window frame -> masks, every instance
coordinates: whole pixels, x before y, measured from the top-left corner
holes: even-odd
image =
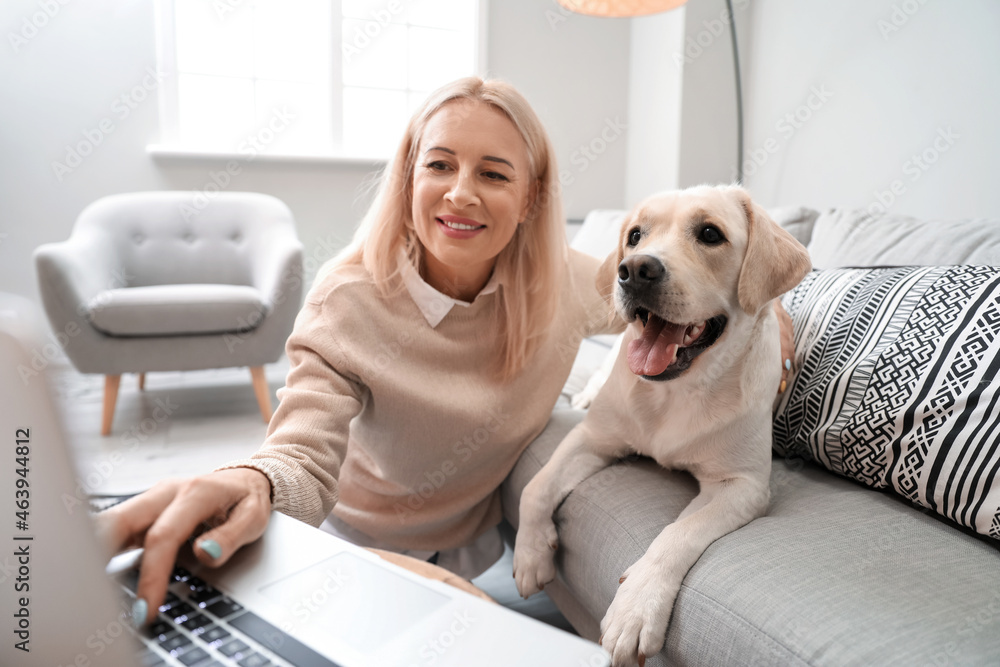
[[[174,0],[154,0],[157,69],[161,83],[159,87],[159,141],[146,146],[147,153],[155,158],[261,160],[275,162],[333,163],[352,164],[384,164],[389,159],[349,153],[335,147],[328,152],[303,154],[284,151],[260,152],[250,157],[235,150],[221,151],[193,145],[184,145],[177,141],[179,126],[179,81],[177,63]],[[332,96],[330,118],[331,136],[335,145],[342,143],[343,125],[343,73],[342,0],[325,0],[331,3],[331,30],[333,35],[330,92]],[[466,0],[475,4],[475,41],[473,71],[483,77],[487,71],[489,0]],[[217,0],[238,10],[242,0]],[[395,0],[386,0],[387,5]]]

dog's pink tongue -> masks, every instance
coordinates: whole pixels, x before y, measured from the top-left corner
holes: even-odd
[[[650,314],[647,325],[643,328],[641,336],[629,343],[627,357],[629,368],[635,375],[656,376],[664,372],[676,358],[677,350],[685,335],[686,326],[669,323],[654,315]]]

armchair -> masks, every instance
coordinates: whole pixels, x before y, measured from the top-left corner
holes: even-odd
[[[67,241],[39,246],[34,253],[43,304],[53,330],[58,333],[70,360],[80,372],[105,374],[102,435],[110,434],[121,373],[139,373],[140,390],[147,372],[189,370],[242,366],[250,367],[259,408],[265,422],[271,418],[271,406],[262,365],[279,359],[301,303],[302,287],[302,247],[297,237],[291,212],[278,198],[258,193],[218,193],[206,202],[204,192],[163,191],[122,194],[105,197],[88,206],[79,216]]]

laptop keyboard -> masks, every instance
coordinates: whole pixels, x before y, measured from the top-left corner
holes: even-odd
[[[252,612],[181,567],[176,567],[171,576],[171,581],[165,601],[159,608],[159,615],[150,625],[134,633],[144,646],[136,662],[142,667],[178,666],[193,667],[215,667],[228,666],[253,667],[341,667],[336,663],[321,655]],[[118,578],[129,598],[129,608],[134,598],[139,570],[130,570]]]

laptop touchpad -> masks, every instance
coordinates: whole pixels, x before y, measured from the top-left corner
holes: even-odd
[[[367,653],[377,649],[449,601],[449,597],[348,552],[343,552],[259,589],[262,595],[281,606],[286,616],[285,630],[294,634],[297,629],[322,629],[326,635],[333,633],[357,651]]]

